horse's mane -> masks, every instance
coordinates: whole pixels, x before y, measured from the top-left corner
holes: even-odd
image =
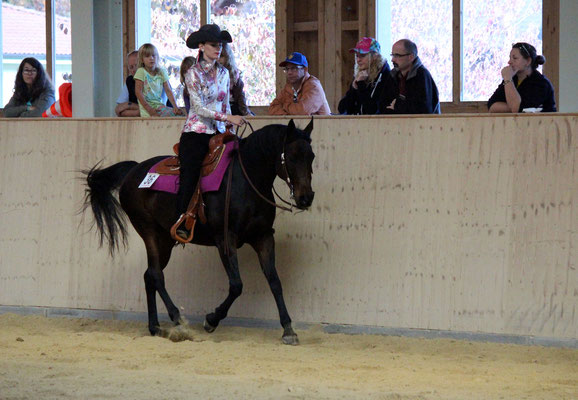
[[[286,132],[288,128],[286,125],[278,124],[271,124],[255,131],[249,136],[241,141],[241,146],[248,146],[248,148],[256,150],[258,149],[262,150],[266,148],[270,150],[270,146],[274,146],[277,147],[282,145],[283,136]],[[311,137],[300,129],[296,128],[294,134],[298,140],[299,139],[305,140],[309,143],[311,143]]]
[[[250,135],[241,141],[241,148],[244,154],[253,155],[260,154],[261,156],[265,156],[276,150],[280,146],[281,134],[287,126],[279,125],[269,125],[255,131]]]
[[[283,146],[284,136],[287,132],[289,126],[281,124],[271,124],[257,130],[247,137],[241,140],[240,145],[244,162],[248,165],[255,164],[257,166],[263,166],[263,160],[272,160],[272,156],[277,156],[281,151]],[[292,136],[293,140],[297,139],[301,139],[311,143],[311,137],[299,129],[295,128]]]

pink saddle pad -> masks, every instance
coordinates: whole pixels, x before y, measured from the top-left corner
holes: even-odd
[[[238,142],[228,142],[226,146],[220,161],[216,169],[210,175],[201,178],[201,191],[203,192],[217,191],[220,187],[222,181],[226,170],[232,159],[232,153],[238,146]],[[162,191],[175,194],[179,192],[180,179],[180,175],[160,175],[148,189],[158,191]],[[152,166],[148,173],[156,173],[156,167],[160,162]]]

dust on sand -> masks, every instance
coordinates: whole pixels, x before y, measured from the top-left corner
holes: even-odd
[[[326,334],[319,328],[298,331],[302,345],[295,347],[281,344],[281,331],[220,326],[214,334],[206,334],[199,324],[188,328],[192,339],[176,343],[163,338],[149,336],[145,323],[104,320],[53,318],[0,314],[0,399],[310,399],[578,399],[578,350],[459,341],[446,339],[420,339],[367,335]]]

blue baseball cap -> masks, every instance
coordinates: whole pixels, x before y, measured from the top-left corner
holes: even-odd
[[[298,52],[293,52],[292,54],[288,56],[285,60],[279,64],[280,67],[284,67],[289,63],[300,66],[307,67],[308,67],[308,63],[306,57],[302,54]]]

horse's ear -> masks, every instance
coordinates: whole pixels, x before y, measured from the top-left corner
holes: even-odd
[[[304,130],[304,131],[307,135],[310,138],[312,130],[313,130],[313,117],[311,117],[311,121],[310,122],[306,127]]]
[[[293,132],[294,131],[296,127],[293,119],[291,119],[288,124],[288,130],[289,132]]]

